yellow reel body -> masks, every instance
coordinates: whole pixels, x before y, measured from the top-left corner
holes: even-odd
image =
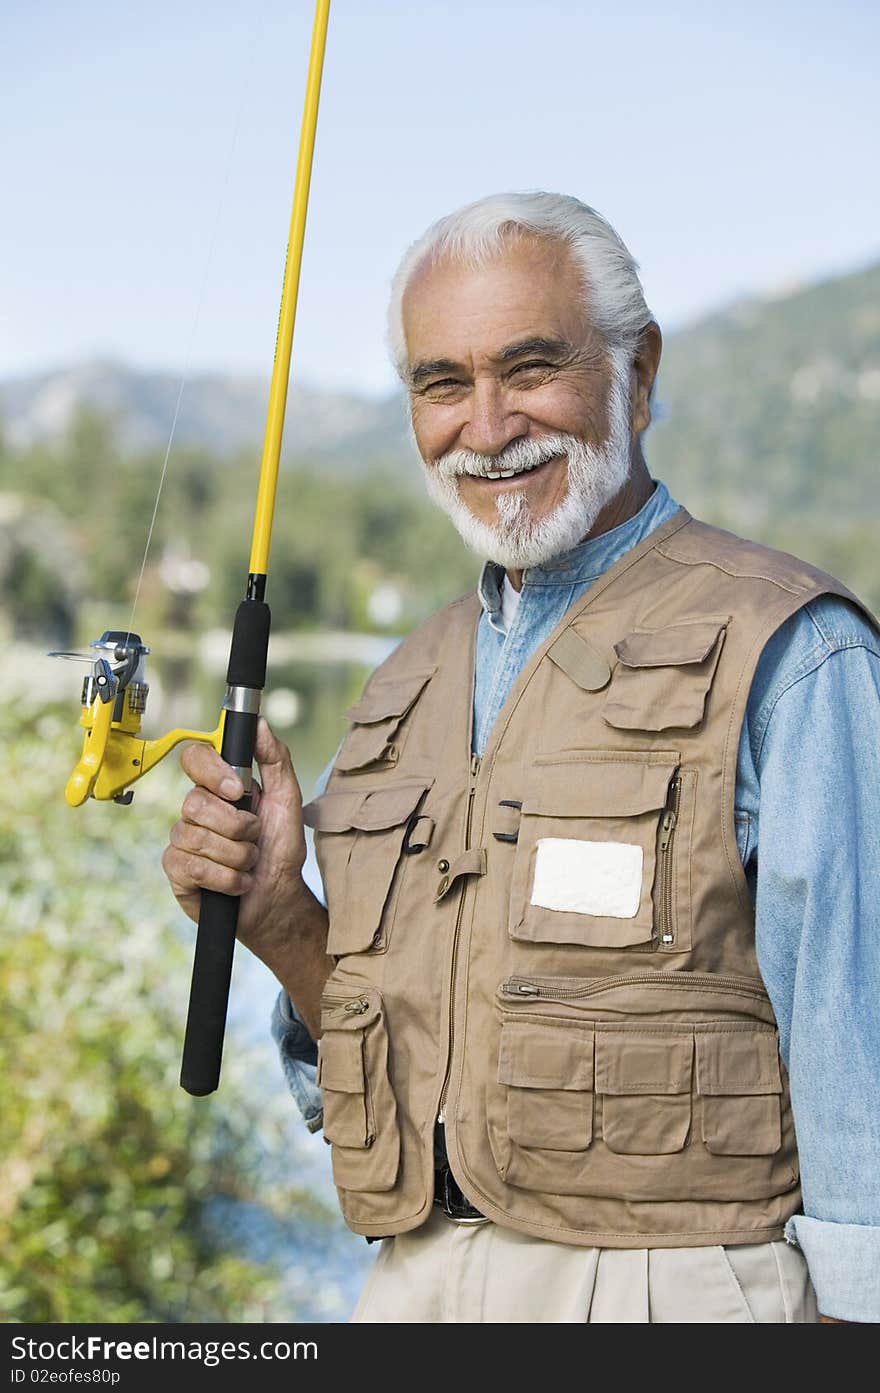
[[[81,756],[66,785],[64,798],[71,807],[81,806],[89,797],[128,803],[134,795],[125,791],[183,741],[207,742],[220,753],[226,713],[221,711],[218,727],[212,733],[177,728],[154,740],[144,739],[140,733],[142,715],[145,709],[148,687],[144,679],[144,657],[149,651],[135,634],[127,635],[110,631],[90,646],[108,657],[97,656],[92,674],[85,679],[80,724],[84,731]]]

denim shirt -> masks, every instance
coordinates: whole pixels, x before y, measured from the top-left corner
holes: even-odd
[[[781,626],[766,645],[755,672],[740,739],[735,792],[736,837],[755,908],[757,961],[778,1021],[781,1053],[789,1073],[801,1168],[803,1211],[787,1222],[786,1238],[803,1249],[822,1313],[851,1321],[880,1321],[880,1115],[877,1102],[880,1073],[880,910],[880,637],[852,605],[834,595],[811,601]],[[474,708],[474,749],[481,755],[500,710],[523,666],[584,591],[623,555],[676,513],[678,506],[661,482],[641,510],[625,523],[524,574],[520,600],[507,632],[501,616],[502,567],[487,562],[480,577]],[[312,1131],[321,1127],[321,1095],[315,1084],[316,1049],[283,991],[276,1002],[272,1027],[289,1087]],[[322,900],[319,874],[311,853],[305,877]],[[324,787],[332,762],[319,779],[316,793]]]

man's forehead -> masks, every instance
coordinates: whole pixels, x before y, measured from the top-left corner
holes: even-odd
[[[410,363],[415,367],[417,360],[458,359],[474,351],[498,361],[516,355],[519,345],[583,342],[591,333],[582,278],[566,247],[545,239],[523,238],[504,246],[480,265],[449,255],[425,263],[414,272],[403,298],[403,323]]]

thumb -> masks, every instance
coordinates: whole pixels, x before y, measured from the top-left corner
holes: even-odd
[[[293,794],[302,801],[297,779],[293,769],[289,748],[275,736],[265,718],[261,715],[258,720],[254,754],[260,770],[263,797],[276,798],[288,798]]]

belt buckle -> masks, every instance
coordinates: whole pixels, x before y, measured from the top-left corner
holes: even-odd
[[[455,1212],[464,1204],[469,1208],[474,1208],[465,1198],[453,1176],[451,1169],[447,1164],[440,1173],[440,1194],[436,1200],[439,1204],[445,1216],[460,1225],[469,1226],[476,1226],[490,1222],[489,1217],[478,1213],[470,1215]],[[461,1198],[456,1202],[455,1191]]]

